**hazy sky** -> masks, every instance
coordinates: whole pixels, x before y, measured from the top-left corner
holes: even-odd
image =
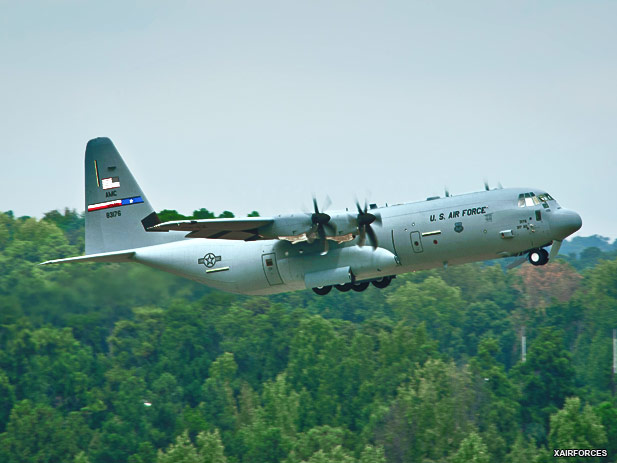
[[[184,214],[201,207],[244,215],[255,209],[265,216],[310,208],[312,193],[331,196],[335,210],[353,205],[355,197],[382,204],[412,201],[443,194],[445,184],[453,194],[480,190],[485,177],[492,185],[544,188],[565,207],[577,210],[584,219],[580,235],[599,234],[617,238],[617,2],[613,1],[361,1],[164,1],[0,1],[0,209],[40,217],[45,211],[67,207],[84,210],[83,159],[86,142],[97,135],[111,137],[156,210],[176,209]]]

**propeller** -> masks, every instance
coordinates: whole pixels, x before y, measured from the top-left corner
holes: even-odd
[[[359,235],[358,246],[363,247],[366,242],[367,236],[371,242],[373,249],[376,250],[378,246],[378,239],[371,225],[374,222],[381,224],[381,215],[369,213],[366,202],[363,209],[357,200],[356,205],[358,211],[357,220]]]
[[[320,211],[315,197],[313,197],[313,204],[314,212],[310,214],[311,218],[312,226],[307,235],[307,240],[309,243],[313,243],[317,236],[323,243],[323,249],[322,254],[327,254],[329,247],[326,231],[327,229],[333,236],[336,232],[336,229],[329,223],[331,219],[330,215]],[[325,210],[331,203],[329,197],[327,197],[324,207]]]
[[[485,190],[488,191],[490,190],[489,185],[487,180],[485,180],[484,183]]]

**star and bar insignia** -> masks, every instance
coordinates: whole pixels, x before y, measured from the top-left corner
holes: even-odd
[[[212,253],[208,253],[202,258],[198,259],[198,264],[202,264],[208,268],[210,268],[214,266],[216,262],[222,261],[221,260],[221,256],[216,256]]]

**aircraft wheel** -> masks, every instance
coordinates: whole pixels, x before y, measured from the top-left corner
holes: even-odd
[[[532,265],[537,266],[545,265],[548,261],[548,256],[549,256],[548,252],[544,249],[531,250],[528,256],[529,261]]]
[[[373,280],[371,283],[376,287],[380,289],[386,288],[391,282],[392,281],[392,277],[387,276],[377,280]]]
[[[352,287],[353,286],[352,283],[344,283],[346,284],[339,285],[335,285],[336,289],[342,292],[346,292],[350,290]]]
[[[333,286],[328,285],[326,286],[312,288],[312,289],[316,294],[321,295],[325,295],[329,293],[331,291],[332,287]]]
[[[352,287],[353,290],[357,292],[361,292],[367,289],[369,285],[369,282],[359,282],[361,283],[354,284]]]

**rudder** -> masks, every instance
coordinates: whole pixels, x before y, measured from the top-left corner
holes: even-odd
[[[100,137],[90,140],[87,145],[85,156],[85,248],[86,254],[92,254],[130,249],[183,239],[175,233],[147,232],[146,228],[159,223],[158,217],[112,142],[109,138]]]

